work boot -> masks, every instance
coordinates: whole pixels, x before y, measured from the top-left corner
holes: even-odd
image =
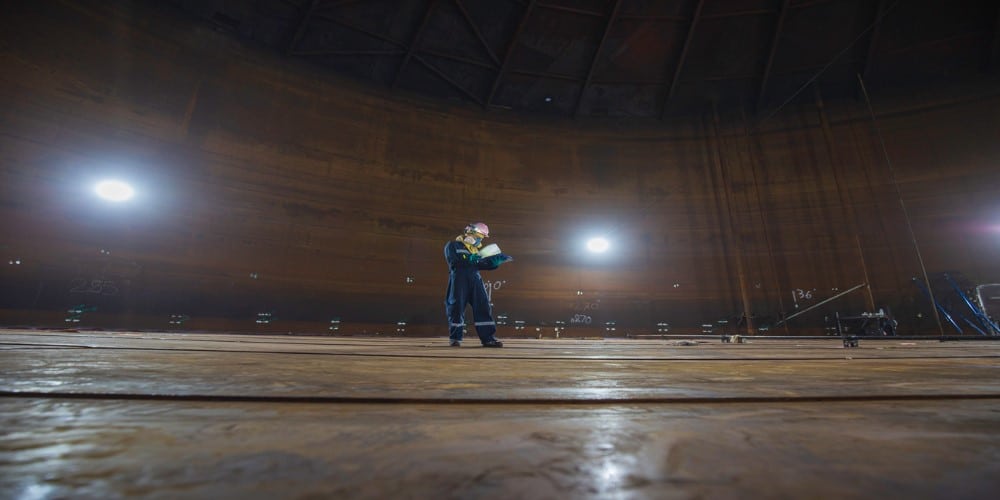
[[[499,340],[494,339],[494,340],[484,343],[483,342],[483,347],[494,348],[499,348],[503,347],[503,343]]]

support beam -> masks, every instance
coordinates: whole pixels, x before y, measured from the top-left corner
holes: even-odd
[[[404,50],[408,50],[406,43],[386,36],[369,30],[365,28],[349,23],[341,19],[321,14],[316,14],[315,18],[324,20],[353,30],[371,37],[378,40],[390,43]]]
[[[797,9],[812,7],[817,5],[828,4],[836,0],[805,0],[790,6],[790,8]]]
[[[600,41],[592,59],[586,78],[579,92],[574,109],[573,116],[578,116],[585,93],[590,84],[597,65],[597,62],[609,34],[618,14],[622,1],[620,0],[615,0],[611,13],[607,22]]]
[[[412,58],[414,59],[424,66],[440,78],[446,82],[478,104],[483,105],[483,102],[480,97],[476,96],[457,82],[435,67],[418,55],[413,53]]]
[[[666,87],[672,82],[668,79],[655,79],[647,80],[612,78],[594,78],[590,83],[597,84],[622,85],[649,85]],[[512,74],[548,79],[577,82],[583,82],[582,78],[578,76],[554,73],[515,69],[511,69],[506,72]],[[699,77],[691,80],[678,79],[678,84],[703,82],[708,81],[724,81],[755,80],[759,78],[759,74],[746,74],[742,75],[724,75]],[[813,64],[809,65],[789,67],[773,74],[777,76],[795,75],[804,72],[812,72],[829,66]],[[420,53],[437,56],[483,67],[489,67],[488,63],[466,60],[457,56],[440,53],[426,49],[420,49]],[[840,64],[857,64],[855,60],[849,60]]]
[[[746,17],[766,15],[772,15],[779,12],[772,9],[757,9],[753,10],[739,11],[736,12],[722,13],[706,15],[701,18],[704,20],[710,20],[737,17]]]
[[[734,207],[736,203],[733,197],[733,184],[731,178],[731,172],[725,163],[726,154],[723,144],[723,135],[721,131],[721,121],[718,113],[717,104],[713,102],[711,122],[707,124],[710,128],[707,141],[713,153],[711,157],[714,167],[714,175],[709,174],[709,178],[718,201],[721,205],[720,217],[727,230],[721,235],[724,248],[732,248],[732,258],[735,262],[737,279],[742,307],[742,314],[746,321],[745,326],[747,335],[754,335],[753,316],[748,288],[748,284],[743,261],[745,256],[743,238],[743,232],[739,231],[740,226],[736,220],[737,216]]]
[[[285,50],[286,55],[292,55],[293,52],[304,34],[306,28],[309,20],[312,16],[320,2],[320,0],[310,0],[308,4],[301,14],[296,28]]]
[[[547,79],[568,81],[577,82],[582,82],[582,79],[576,76],[553,73],[539,72],[524,70],[508,70],[508,73],[513,74]]]
[[[788,13],[790,0],[782,0],[782,4],[769,52],[766,64],[761,78],[761,82],[758,94],[756,109],[760,110],[763,104],[767,86],[773,64],[779,43],[784,23]]]
[[[652,79],[648,80],[628,79],[602,78],[599,79],[595,78],[591,83],[595,85],[619,85],[642,86],[648,86],[663,87],[669,82],[664,79]]]
[[[509,43],[505,55],[484,105],[486,107],[490,106],[493,98],[506,71],[513,52],[529,17],[537,4],[537,0],[530,0],[524,11],[521,18]]]
[[[442,52],[427,48],[422,48],[417,52],[420,54],[428,55],[450,60],[494,71],[498,68],[489,62],[452,54]],[[477,98],[476,101],[481,103],[481,98]]]
[[[862,282],[866,284],[869,311],[876,310],[866,263],[860,237],[860,222],[855,208],[857,204],[853,197],[847,180],[850,175],[841,171],[849,168],[841,153],[835,138],[830,116],[819,85],[813,84],[813,88],[817,115],[830,160],[829,170],[837,196],[843,221],[838,226],[838,230],[848,234],[853,233],[859,249],[859,270],[862,274]],[[821,175],[817,168],[817,178]]]
[[[346,5],[360,2],[365,0],[337,0],[339,1],[334,1],[323,4],[320,9],[321,11],[325,11]]]
[[[291,55],[300,56],[385,56],[398,56],[406,53],[401,50],[395,50],[391,49],[385,50],[356,50],[358,49],[348,50],[320,49],[316,50],[295,51]]]
[[[421,21],[416,30],[411,43],[400,65],[392,84],[391,88],[396,88],[404,71],[406,66],[413,57],[421,40],[422,35],[427,24],[437,4],[438,0],[430,0],[427,8]]]
[[[998,5],[996,20],[994,24],[993,37],[989,60],[987,69],[991,72],[995,72],[1000,71],[1000,5]]]
[[[661,120],[664,118],[668,103],[672,98],[676,90],[680,75],[683,67],[701,15],[704,0],[698,0],[687,32],[676,64],[665,96],[661,102],[659,116]]]
[[[587,16],[594,17],[601,17],[605,16],[605,12],[593,11],[589,10],[563,6],[538,3],[536,7],[552,10]]]
[[[700,77],[694,80],[681,80],[680,83],[692,83],[714,81],[723,81],[754,80],[759,79],[759,74],[745,74],[741,75],[720,75]],[[835,65],[827,64],[821,65],[810,65],[790,67],[786,68],[782,71],[771,71],[774,76],[781,76],[794,75],[805,72],[810,72],[814,73],[818,70],[822,70]],[[848,60],[838,65],[856,64],[855,60]]]
[[[634,20],[656,22],[689,22],[688,18],[682,16],[664,15],[652,15],[630,14],[622,14],[617,17],[621,20]]]
[[[916,44],[899,47],[894,48],[885,52],[886,54],[891,55],[916,51],[923,50],[933,47],[952,44],[958,41],[969,39],[983,39],[985,44],[990,42],[986,41],[991,38],[991,33],[985,30],[979,30],[977,31],[965,32],[943,38],[922,41]]]
[[[483,104],[482,98],[473,94],[438,69],[423,58],[419,57],[418,53],[425,54],[490,69],[496,69],[489,63],[427,49],[418,49],[413,46],[407,47],[405,43],[365,29],[354,25],[343,20],[320,14],[316,14],[316,18],[322,19],[363,33],[376,39],[396,45],[399,49],[363,50],[323,50],[301,51],[295,52],[295,55],[316,56],[403,56],[409,55],[449,84],[457,89],[476,103]]]
[[[463,0],[453,0],[462,14],[469,26],[492,60],[499,66],[501,63],[499,59],[492,50],[484,36],[471,17],[464,5]]]
[[[772,290],[763,289],[764,296],[772,295],[776,298],[779,306],[778,310],[783,317],[786,311],[782,297],[785,287],[781,286],[778,269],[776,264],[774,246],[771,235],[771,229],[768,221],[767,206],[761,193],[759,170],[766,169],[766,159],[759,135],[750,134],[750,121],[747,114],[745,105],[741,102],[740,109],[741,119],[744,133],[743,140],[746,150],[749,165],[749,169],[753,187],[753,200],[758,208],[757,212],[761,230],[768,254],[768,267],[766,274],[770,276]],[[786,323],[784,327],[786,335],[788,334],[788,327]]]
[[[881,30],[881,23],[879,21],[886,6],[886,0],[879,0],[876,5],[875,16],[875,23],[870,37],[863,68],[861,72],[862,78],[867,79],[871,70],[876,52]]]

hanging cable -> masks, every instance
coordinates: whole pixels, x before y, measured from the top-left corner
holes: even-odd
[[[940,334],[944,336],[943,326],[937,308],[936,303],[924,263],[908,212],[898,184],[895,172],[880,129],[877,123],[875,114],[863,79],[861,75],[857,73],[857,77],[869,112],[872,120],[873,127],[876,132],[894,188],[904,216],[911,240],[917,256],[929,297],[932,303],[932,309]]]

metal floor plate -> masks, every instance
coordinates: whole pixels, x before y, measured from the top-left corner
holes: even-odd
[[[312,338],[129,332],[5,331],[0,332],[0,425],[0,496],[7,498],[89,497],[212,498],[430,498],[645,498],[846,497],[985,498],[1000,490],[1000,344],[994,342],[878,341],[845,350],[838,337],[827,340],[749,340],[745,345],[703,341],[683,345],[667,340],[621,341],[509,340],[504,349],[448,348],[445,339]]]

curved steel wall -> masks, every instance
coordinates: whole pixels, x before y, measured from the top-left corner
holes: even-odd
[[[257,50],[155,7],[20,3],[3,21],[2,128],[0,166],[0,216],[3,220],[2,323],[50,325],[72,319],[71,306],[86,305],[82,325],[165,328],[172,314],[184,317],[180,327],[324,331],[331,318],[388,332],[397,321],[405,321],[409,332],[444,333],[443,295],[447,276],[441,249],[468,221],[485,220],[502,248],[518,260],[488,275],[497,313],[530,326],[616,324],[617,331],[654,332],[662,322],[681,332],[749,311],[759,320],[799,310],[862,282],[872,285],[792,324],[819,327],[824,313],[891,306],[912,331],[937,330],[909,278],[921,272],[895,190],[870,121],[858,102],[823,105],[817,93],[750,132],[741,113],[688,117],[671,124],[590,124],[519,117],[380,94]],[[959,271],[978,283],[1000,280],[998,265],[1000,98],[984,83],[950,101],[921,95],[881,102],[879,122],[928,272]],[[105,174],[130,178],[140,189],[136,200],[116,207],[99,202],[89,188]],[[594,232],[610,236],[614,246],[607,255],[594,259],[581,250],[581,239]],[[271,325],[255,324],[259,313],[273,313]]]

